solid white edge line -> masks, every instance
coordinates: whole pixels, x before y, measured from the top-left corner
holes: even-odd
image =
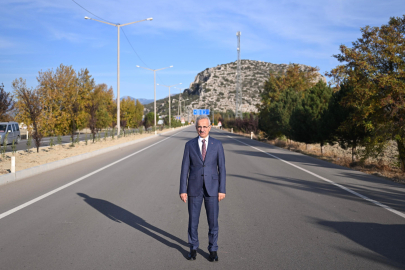
[[[226,136],[230,138],[255,149],[266,154],[275,158],[285,163],[305,172],[314,176],[322,180],[340,188],[354,195],[372,203],[385,209],[403,218],[405,218],[405,214],[379,202],[356,192],[346,187],[336,183],[331,180],[325,178],[305,169],[298,166],[282,159],[267,152],[255,147],[243,142],[228,135]]]
[[[88,174],[75,180],[64,185],[51,191],[31,200],[12,209],[0,214],[0,220],[7,216],[12,214],[20,210],[53,194],[66,188],[87,178],[114,165],[135,155],[168,139],[182,132],[183,131],[180,131],[164,139],[153,144],[138,151],[127,156],[107,165]]]

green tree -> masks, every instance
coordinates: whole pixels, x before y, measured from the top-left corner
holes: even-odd
[[[317,84],[305,92],[304,96],[293,111],[290,118],[291,134],[292,139],[301,142],[308,144],[313,143],[320,143],[321,149],[321,153],[323,153],[322,149],[329,136],[328,132],[324,128],[322,121],[322,116],[327,109],[332,93],[332,89],[326,85],[323,81],[319,81]]]
[[[171,123],[171,127],[178,127],[182,126],[181,122],[180,120],[176,120],[172,115]],[[164,125],[169,126],[169,116],[166,116],[164,119]]]
[[[289,139],[291,138],[291,134],[290,117],[294,108],[299,104],[301,94],[293,89],[287,89],[280,93],[277,100],[272,102],[269,106],[262,107],[259,114],[259,127],[265,134],[268,139],[274,139],[278,137],[285,136]]]
[[[290,64],[287,68],[286,72],[274,73],[270,73],[268,80],[265,81],[264,87],[261,93],[261,108],[264,108],[268,106],[273,102],[278,100],[281,94],[285,91],[289,89],[293,89],[297,92],[303,92],[311,87],[316,84],[317,80],[316,80],[319,75],[317,68],[308,67],[307,69],[303,69],[300,65],[294,64]]]
[[[340,54],[334,56],[341,64],[328,74],[338,86],[344,81],[354,88],[344,99],[343,104],[355,107],[358,113],[352,117],[353,123],[364,126],[370,134],[379,134],[379,138],[384,138],[383,134],[390,138],[395,139],[397,143],[401,168],[405,173],[405,54],[405,15],[401,17],[392,17],[388,24],[377,27],[367,26],[361,29],[362,37],[352,43],[352,49],[342,44],[340,48]],[[379,140],[373,139],[369,141],[373,143]]]
[[[358,113],[355,107],[351,106],[345,106],[342,102],[347,95],[352,91],[352,88],[346,84],[342,84],[339,89],[339,91],[334,91],[331,96],[328,108],[322,116],[321,122],[323,127],[324,132],[326,132],[326,136],[331,144],[338,142],[341,148],[346,149],[351,149],[352,155],[352,162],[354,162],[354,157],[356,153],[356,148],[365,144],[366,140],[370,137],[364,126],[364,125],[353,123],[352,118]]]
[[[152,112],[150,112],[146,114],[144,120],[144,124],[145,128],[150,128],[148,127],[154,126],[154,113]],[[159,119],[157,115],[156,117],[157,121]],[[173,125],[173,122],[172,123]]]

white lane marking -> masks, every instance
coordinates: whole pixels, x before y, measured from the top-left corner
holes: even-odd
[[[105,166],[86,175],[64,185],[49,192],[29,201],[12,209],[1,214],[0,215],[0,219],[2,219],[7,216],[12,214],[22,209],[51,195],[66,188],[87,178],[114,165],[135,155],[164,141],[169,139],[174,136],[182,132],[182,131],[179,132],[174,134],[162,140],[142,149],[125,157],[118,160]]]
[[[405,214],[392,208],[377,201],[367,197],[352,190],[325,178],[305,169],[298,166],[282,159],[267,152],[255,147],[245,143],[228,135],[228,137],[248,146],[249,146],[257,150],[275,158],[279,160],[296,168],[314,176],[322,180],[340,188],[352,194],[372,203],[385,209],[403,218],[405,218]]]

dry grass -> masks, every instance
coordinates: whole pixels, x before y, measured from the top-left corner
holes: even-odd
[[[41,147],[38,154],[34,148],[28,151],[19,151],[15,153],[16,171],[27,169],[36,166],[41,165],[74,156],[98,150],[104,148],[152,136],[156,136],[152,133],[145,133],[141,134],[132,134],[125,137],[117,138],[115,135],[115,138],[108,137],[106,140],[102,137],[100,141],[93,143],[90,139],[87,145],[82,141],[75,144],[73,148],[68,144],[60,145],[56,145],[52,147]],[[0,155],[0,174],[6,174],[10,172],[12,153],[8,152],[4,156]],[[158,131],[158,133],[164,132],[169,130],[165,130],[163,131]]]
[[[325,150],[321,153],[319,145],[307,145],[297,142],[277,139],[275,140],[265,140],[263,134],[258,136],[254,136],[254,139],[274,145],[281,148],[287,149],[291,151],[297,152],[330,162],[342,166],[360,171],[369,174],[383,177],[398,183],[405,184],[405,174],[395,165],[395,161],[390,162],[390,163],[380,160],[376,162],[372,162],[368,160],[364,161],[358,161],[352,162],[351,155],[341,155]],[[236,134],[251,138],[250,134],[234,133]]]

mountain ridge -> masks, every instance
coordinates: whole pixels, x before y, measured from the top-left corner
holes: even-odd
[[[120,100],[122,100],[129,97],[130,99],[134,100],[138,100],[142,105],[146,105],[155,101],[154,100],[154,99],[137,98],[136,98],[129,96],[124,96],[120,98],[122,99]]]
[[[235,111],[236,81],[237,61],[229,63],[217,65],[216,67],[207,68],[196,75],[194,81],[190,84],[189,88],[184,90],[182,100],[188,99],[186,106],[187,109],[201,109],[208,108],[224,112],[228,110]],[[267,62],[245,59],[241,61],[241,75],[242,103],[239,109],[242,112],[258,112],[257,105],[260,105],[260,93],[264,86],[265,81],[269,78],[270,72],[279,73],[285,72],[289,65],[287,64],[275,64]],[[167,98],[157,100],[158,113],[166,114],[168,110]],[[173,99],[172,104],[172,111],[177,110],[178,102],[178,97]],[[306,65],[298,64],[301,70],[307,70],[312,67]],[[326,78],[318,72],[317,80],[322,80],[326,83]],[[153,104],[149,104],[144,108],[148,111],[153,111]]]

